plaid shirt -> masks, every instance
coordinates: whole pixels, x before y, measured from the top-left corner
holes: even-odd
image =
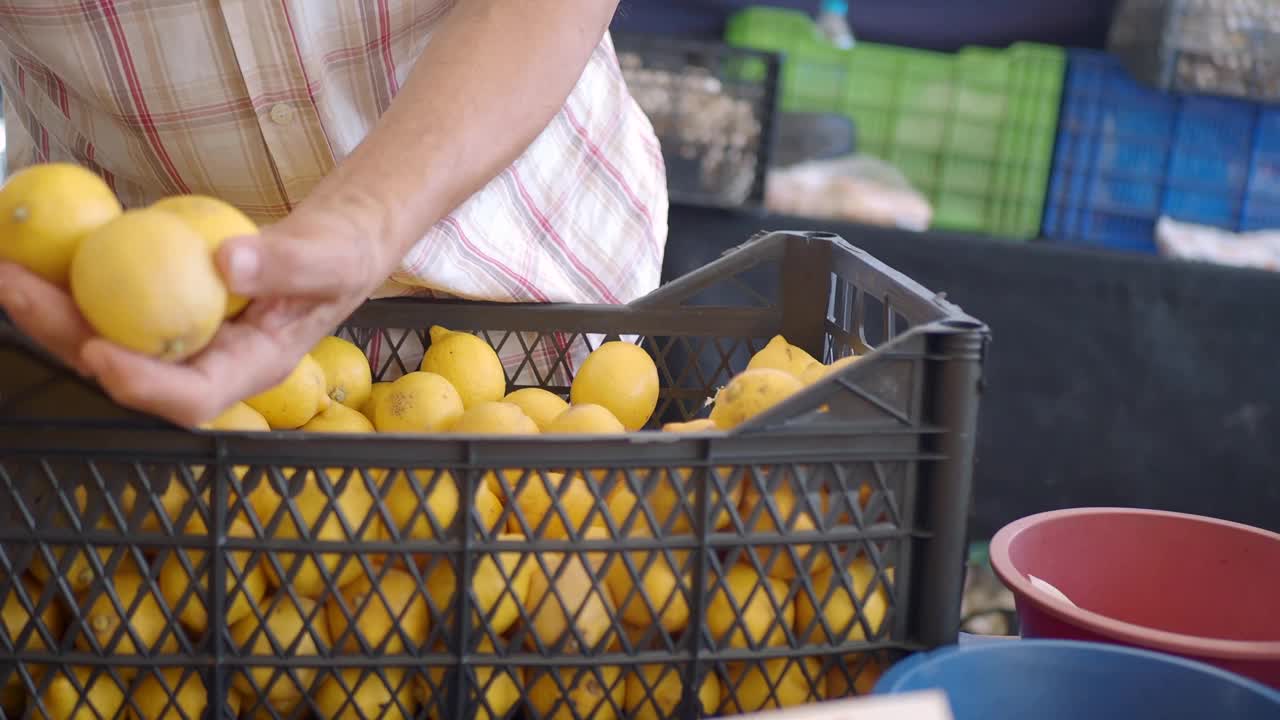
[[[0,81],[4,84],[11,170],[32,162],[70,160],[99,171],[127,206],[142,206],[166,195],[193,192],[223,197],[263,224],[284,215],[365,136],[394,97],[437,26],[457,0],[0,0]],[[667,201],[663,163],[652,127],[625,87],[609,36],[604,37],[561,112],[512,166],[438,224],[409,252],[378,296],[424,292],[500,301],[627,302],[658,285],[667,228]]]

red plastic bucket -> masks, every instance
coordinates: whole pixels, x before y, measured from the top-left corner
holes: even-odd
[[[1236,523],[1187,514],[1122,508],[1080,508],[1039,514],[1020,519],[998,531],[990,544],[992,569],[1014,594],[1022,637],[1101,641],[1151,649],[1206,662],[1280,689],[1280,534]],[[1073,607],[1032,585],[1028,574],[1052,584],[1078,607]]]

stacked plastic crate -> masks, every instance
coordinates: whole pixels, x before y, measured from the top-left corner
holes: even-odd
[[[824,40],[808,13],[756,6],[736,14],[727,25],[726,40],[730,45],[783,54],[780,111],[838,113],[848,117],[856,124],[859,150],[896,165],[934,205],[934,228],[981,233],[1028,240],[1039,233],[1061,94],[1064,54],[1060,48],[1022,43],[1003,50],[972,47],[950,54],[864,42],[844,51]]]
[[[1280,64],[1280,7],[1255,0],[1124,0],[1117,8],[1107,46],[1112,54],[1083,50],[1070,51],[1059,133],[1043,234],[1058,242],[1095,245],[1113,249],[1155,252],[1154,227],[1161,216],[1236,231],[1280,228],[1280,109],[1269,104],[1280,100],[1275,70]]]
[[[1138,83],[1117,58],[1099,51],[1073,50],[1068,53],[1068,65],[1054,166],[1045,212],[1043,234],[1051,241],[1155,253],[1154,226],[1161,216],[1238,231],[1280,227],[1280,108],[1245,100],[1165,92]]]

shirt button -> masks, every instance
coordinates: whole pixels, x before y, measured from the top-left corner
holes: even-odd
[[[294,121],[295,115],[295,111],[289,104],[283,103],[279,103],[272,106],[269,113],[271,120],[278,125],[289,125]]]

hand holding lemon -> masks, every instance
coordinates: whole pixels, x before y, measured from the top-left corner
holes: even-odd
[[[219,199],[190,195],[170,197],[143,208],[123,210],[102,179],[73,165],[50,163],[24,168],[0,187],[0,305],[18,327],[80,374],[92,377],[119,403],[191,428],[207,422],[236,402],[268,390],[289,376],[303,356],[356,308],[383,281],[399,257],[391,242],[369,242],[383,227],[382,211],[337,192],[315,192],[282,221],[259,230],[246,215]]]

